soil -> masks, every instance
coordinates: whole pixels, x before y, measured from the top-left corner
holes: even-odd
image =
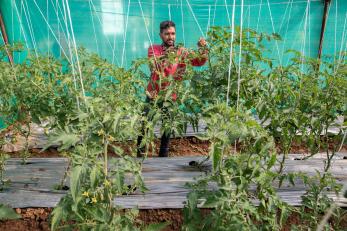
[[[18,208],[14,210],[23,217],[21,218],[23,219],[17,220],[0,221],[0,231],[49,231],[49,217],[52,210],[51,208],[30,208],[20,209]],[[183,223],[183,210],[179,209],[152,209],[150,210],[140,210],[138,220],[147,225],[155,223],[169,222],[169,225],[162,231],[174,231],[181,230]],[[303,225],[298,213],[293,213],[288,219],[282,231],[287,231],[291,230],[291,225]],[[340,219],[339,223],[341,230],[347,229],[347,218],[346,214]],[[207,217],[211,210],[207,209],[203,209],[202,212]],[[332,222],[336,224],[336,221],[329,221]]]
[[[208,155],[209,149],[209,141],[204,141],[200,140],[195,137],[185,137],[181,138],[174,138],[170,140],[170,147],[169,156],[173,157],[182,156],[204,156]],[[30,157],[41,158],[51,158],[62,157],[59,151],[55,148],[50,148],[44,151],[40,149],[31,149],[30,152],[31,153]],[[293,142],[290,153],[301,154],[308,154],[309,152],[308,148],[305,145]],[[121,147],[127,154],[135,153],[131,150],[135,150],[136,146],[135,146],[134,142],[129,141],[124,143],[115,143],[114,145]],[[147,157],[156,157],[159,149],[160,141],[159,139],[155,141],[155,152],[152,152],[152,147]],[[8,154],[12,157],[21,157],[21,152],[13,152]],[[347,152],[347,144],[342,146],[341,152]],[[118,156],[111,150],[109,150],[109,155],[116,157]],[[279,144],[276,144],[278,152],[280,152]],[[322,148],[320,152],[325,152]],[[330,144],[331,147],[334,144]]]
[[[16,208],[16,212],[22,215],[22,219],[16,220],[0,221],[0,231],[4,230],[9,231],[44,231],[49,230],[49,216],[53,208],[26,208],[22,209]],[[179,209],[153,209],[151,210],[140,210],[138,219],[146,224],[165,222],[167,221],[171,223],[164,231],[171,231],[180,230],[183,223],[183,210]],[[204,156],[208,155],[209,141],[202,141],[194,137],[186,137],[184,138],[175,138],[170,140],[170,156]],[[47,158],[54,157],[62,157],[58,150],[54,148],[50,148],[50,149],[43,151],[39,149],[31,149],[31,157],[43,157]],[[308,153],[308,149],[303,145],[294,143],[291,149],[291,153],[303,154]],[[122,147],[127,154],[131,153],[131,150],[134,150],[136,146],[133,142],[129,142],[125,143],[116,143],[115,145]],[[283,230],[290,230],[291,224],[300,224],[300,217],[294,214],[290,216],[286,226]],[[158,148],[161,140],[155,140],[155,153],[158,153]],[[20,157],[19,151],[14,153],[10,153],[11,157]],[[344,145],[341,151],[347,152],[347,145]],[[344,218],[344,224],[347,230],[347,218]],[[113,156],[118,156],[117,155],[110,150],[110,155]],[[209,210],[206,210],[205,214],[209,214]],[[150,152],[149,157],[154,157]]]

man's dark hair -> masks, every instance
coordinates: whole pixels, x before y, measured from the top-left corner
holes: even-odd
[[[168,21],[164,21],[160,23],[160,33],[164,32],[162,31],[170,27],[174,27],[175,29],[175,23],[173,21],[167,20]]]

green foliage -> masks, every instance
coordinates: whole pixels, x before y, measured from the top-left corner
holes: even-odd
[[[155,139],[154,128],[161,123],[161,133],[183,134],[190,122],[196,129],[200,118],[204,120],[207,126],[206,133],[198,138],[211,141],[209,156],[212,162],[212,173],[190,186],[194,189],[188,196],[187,204],[184,210],[184,230],[280,230],[287,217],[293,209],[278,197],[273,183],[278,183],[280,188],[285,180],[292,184],[300,177],[309,189],[303,197],[303,206],[298,211],[305,226],[317,227],[317,220],[328,210],[334,210],[333,218],[337,220],[341,210],[329,206],[332,202],[326,195],[326,188],[338,192],[340,187],[329,174],[331,162],[342,141],[343,126],[335,123],[338,116],[346,116],[347,94],[346,63],[342,61],[335,63],[327,58],[320,60],[302,57],[300,53],[294,52],[290,65],[274,67],[263,44],[281,39],[279,35],[258,33],[250,29],[236,29],[233,44],[231,44],[231,29],[226,27],[214,27],[208,32],[209,56],[207,68],[200,70],[192,69],[191,60],[198,57],[203,50],[195,51],[185,49],[185,59],[172,52],[165,54],[166,66],[178,62],[186,68],[183,76],[170,76],[160,79],[160,85],[167,85],[149,102],[142,102],[149,93],[145,89],[150,78],[143,69],[144,65],[153,68],[154,60],[143,59],[135,61],[129,70],[114,66],[97,55],[88,52],[82,48],[78,49],[79,63],[73,57],[73,63],[51,57],[29,55],[25,63],[12,65],[5,61],[0,61],[0,113],[7,125],[11,125],[27,140],[22,156],[24,163],[29,156],[28,141],[30,134],[30,123],[44,123],[51,144],[60,144],[60,149],[69,159],[68,173],[70,177],[70,191],[59,203],[52,213],[51,228],[69,230],[137,230],[146,228],[137,220],[138,210],[124,211],[113,203],[114,197],[146,190],[141,174],[142,162],[134,158],[135,150],[130,149],[130,156],[126,154],[120,144],[137,138],[145,132],[141,145],[148,151]],[[326,151],[327,160],[323,172],[314,177],[309,177],[300,173],[282,174],[285,159],[294,141],[305,144],[309,149],[309,154],[314,155],[322,149]],[[0,189],[5,185],[4,173],[7,156],[0,154]],[[273,171],[277,160],[274,140],[278,141],[283,158],[278,172]],[[5,59],[7,51],[21,51],[21,45],[0,47],[1,60]],[[200,211],[200,207],[215,207],[207,219]],[[165,227],[166,223],[149,225],[145,230],[158,230]],[[261,121],[261,126],[250,116],[250,111],[256,112]],[[337,126],[339,134],[330,134],[327,129],[332,126]],[[108,153],[111,149],[118,157],[109,161]],[[234,52],[230,58],[230,44]],[[293,228],[304,229],[304,225]],[[226,98],[231,99],[226,106]]]
[[[326,195],[329,193],[338,196],[341,190],[341,185],[337,183],[331,174],[321,173],[317,171],[315,176],[311,177],[306,176],[302,174],[301,178],[303,182],[308,188],[306,192],[302,197],[302,204],[300,208],[298,208],[298,212],[300,215],[301,224],[297,225],[292,225],[292,230],[307,230],[307,226],[312,230],[317,230],[320,223],[324,214],[331,210],[332,210],[330,220],[324,224],[323,230],[343,230],[340,226],[343,210],[339,207],[335,206],[334,201]]]
[[[9,180],[5,178],[5,168],[6,162],[10,157],[9,155],[4,153],[0,150],[0,192],[10,184],[10,182]]]
[[[18,219],[22,217],[13,210],[13,209],[6,206],[2,204],[0,204],[0,221],[5,220],[14,219]]]
[[[235,109],[223,105],[214,106],[207,110],[206,122],[207,124],[207,131],[205,139],[211,140],[210,154],[213,170],[212,174],[204,178],[192,186],[193,190],[188,197],[188,205],[184,208],[185,218],[184,230],[276,230],[280,229],[291,208],[279,198],[272,183],[280,176],[272,171],[276,158],[273,139],[260,127],[258,123],[244,112],[242,113],[236,112]],[[198,206],[216,208],[204,219],[200,219],[202,216],[197,208],[199,200],[204,202]],[[240,153],[232,153],[231,151],[236,140],[241,144],[241,148]],[[255,199],[259,202],[255,204]]]
[[[272,67],[272,61],[264,55],[267,51],[264,46],[264,38],[269,41],[281,39],[275,34],[270,35],[262,33],[258,33],[251,29],[243,29],[241,34],[240,28],[236,27],[234,36],[232,56],[230,58],[231,28],[227,27],[213,27],[208,33],[209,54],[208,68],[201,73],[197,73],[195,78],[192,79],[192,89],[195,96],[202,101],[202,105],[225,102],[229,86],[229,93],[230,105],[236,106],[238,95],[238,72],[240,68],[240,90],[239,94],[240,102],[245,108],[250,109],[254,106],[253,101],[261,87],[260,80],[264,77],[263,73],[270,67]],[[240,55],[240,40],[242,40],[242,50],[241,57]],[[230,75],[230,83],[228,87],[229,73]],[[241,61],[239,66],[240,57]]]

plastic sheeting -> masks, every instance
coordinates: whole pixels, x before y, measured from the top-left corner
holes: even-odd
[[[21,41],[25,43],[27,47],[38,53],[52,53],[56,56],[69,55],[70,49],[73,45],[83,46],[105,58],[117,65],[127,67],[136,58],[146,56],[148,46],[152,43],[160,43],[159,32],[159,22],[170,19],[176,23],[177,41],[183,43],[188,47],[194,47],[200,36],[205,36],[210,25],[230,26],[233,15],[233,0],[90,0],[7,0],[0,3],[10,42]],[[240,25],[241,19],[241,13],[243,9],[243,27],[253,28],[258,31],[270,33],[275,32],[282,36],[283,42],[269,44],[271,51],[270,56],[284,64],[288,63],[288,58],[284,52],[289,49],[295,49],[313,57],[317,56],[324,4],[323,0],[243,0],[236,0],[235,15],[235,25]],[[328,18],[324,44],[323,54],[333,54],[341,50],[345,50],[347,39],[346,24],[347,0],[332,0]],[[17,54],[15,58],[18,62],[23,58]]]

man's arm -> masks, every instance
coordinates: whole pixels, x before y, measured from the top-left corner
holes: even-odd
[[[201,66],[205,64],[208,59],[208,54],[207,43],[205,39],[204,38],[200,38],[197,44],[198,46],[198,50],[199,52],[198,57],[196,57],[190,60],[193,67],[194,66]],[[195,56],[194,52],[193,54],[192,52],[191,54]]]

